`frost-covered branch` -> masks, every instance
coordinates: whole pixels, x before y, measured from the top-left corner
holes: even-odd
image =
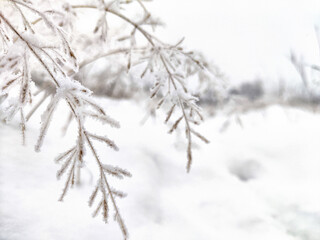
[[[121,12],[121,8],[110,7],[109,5],[72,5],[71,7],[75,9],[91,9],[99,11],[103,10],[106,12],[115,16],[129,24],[134,29],[129,33],[127,38],[122,38],[121,41],[128,40],[132,49],[120,51],[129,55],[127,66],[129,70],[135,66],[144,66],[140,76],[143,79],[153,79],[155,85],[151,90],[151,98],[159,97],[157,109],[164,105],[169,106],[172,110],[174,105],[180,109],[182,118],[178,117],[170,131],[170,133],[177,129],[181,119],[184,118],[185,129],[187,141],[187,171],[190,171],[192,160],[192,134],[202,140],[206,143],[210,142],[200,134],[191,128],[191,124],[199,124],[203,119],[200,108],[196,103],[198,99],[193,95],[200,93],[189,88],[188,81],[195,77],[195,74],[199,73],[198,77],[198,81],[202,80],[203,75],[207,74],[213,76],[205,66],[207,64],[201,62],[193,52],[186,52],[182,46],[183,39],[172,45],[164,43],[152,34],[146,30],[143,26],[146,21],[151,18],[149,13],[144,6],[143,8],[146,15],[141,21],[134,21]],[[141,47],[138,52],[134,50],[137,45],[135,41],[135,35],[138,30],[147,41],[148,45]],[[173,109],[167,116],[165,123],[167,123],[173,113]],[[109,56],[109,52],[104,55]],[[117,49],[115,52],[119,53]]]

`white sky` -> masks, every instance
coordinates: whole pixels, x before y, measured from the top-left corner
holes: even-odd
[[[314,27],[317,23],[320,27],[320,1],[316,0],[193,0],[156,0],[147,6],[167,24],[166,29],[160,33],[165,33],[173,42],[183,36],[187,37],[185,43],[190,49],[196,49],[205,52],[206,56],[218,64],[231,80],[238,81],[249,80],[259,76],[275,82],[281,77],[285,78],[289,81],[293,78],[299,79],[288,59],[291,50],[305,56],[305,59],[314,63],[320,62],[319,52]]]

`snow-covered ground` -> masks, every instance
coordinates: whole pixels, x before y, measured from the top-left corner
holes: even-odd
[[[115,152],[102,145],[97,146],[104,163],[112,163],[132,171],[132,178],[120,181],[111,180],[113,185],[129,194],[126,198],[118,201],[121,211],[129,230],[130,238],[134,240],[165,239],[193,240],[197,239],[242,240],[318,240],[320,236],[320,163],[319,156],[320,116],[293,109],[284,109],[274,105],[261,113],[255,112],[242,116],[243,127],[233,123],[223,134],[219,130],[226,118],[222,116],[207,119],[201,130],[211,140],[210,144],[194,150],[194,162],[190,175],[185,172],[186,157],[182,138],[167,134],[167,128],[162,122],[161,115],[156,119],[150,118],[143,126],[139,123],[145,113],[144,107],[125,101],[113,101],[102,99],[100,101],[113,116],[121,122],[122,127],[118,129],[107,129],[108,135],[116,141],[121,151]],[[73,143],[73,137],[67,135],[66,139],[60,138],[60,126],[50,127],[42,153],[34,153],[32,145],[37,137],[39,116],[35,116],[28,128],[27,146],[20,146],[21,138],[16,122],[5,125],[1,123],[0,132],[0,239],[10,240],[19,239],[29,240],[108,239],[122,239],[121,234],[116,223],[111,220],[109,224],[103,223],[100,215],[95,219],[91,218],[92,209],[87,206],[88,198],[95,185],[93,156],[87,155],[87,166],[82,173],[83,181],[82,185],[69,191],[63,203],[57,201],[64,182],[57,182],[55,175],[58,168],[53,161],[54,157]],[[65,117],[63,105],[55,114],[55,121],[63,123]],[[94,129],[100,132],[105,129]]]

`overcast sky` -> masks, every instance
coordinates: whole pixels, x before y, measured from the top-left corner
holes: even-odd
[[[316,0],[222,0],[155,0],[150,6],[152,12],[156,13],[167,25],[164,32],[174,41],[182,36],[186,37],[185,44],[190,48],[194,48],[205,52],[207,57],[217,63],[221,68],[232,80],[237,81],[249,80],[258,77],[265,78],[272,82],[277,81],[280,77],[289,79],[297,77],[288,59],[291,50],[305,56],[306,61],[320,62],[318,46],[314,27],[317,23],[320,27],[320,1]]]

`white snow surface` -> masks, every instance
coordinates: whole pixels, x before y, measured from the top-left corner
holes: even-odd
[[[163,123],[164,116],[160,115],[155,119],[150,117],[144,125],[139,124],[145,113],[145,108],[129,101],[113,101],[99,98],[99,101],[113,117],[120,121],[122,127],[117,129],[91,124],[92,130],[100,134],[105,132],[120,148],[119,153],[99,143],[96,147],[104,163],[117,165],[130,171],[133,177],[125,180],[116,180],[109,178],[113,186],[128,193],[127,198],[118,200],[119,207],[127,225],[131,240],[156,240],[160,239],[203,240],[213,239],[226,240],[318,240],[320,235],[320,167],[319,154],[320,116],[294,109],[284,109],[278,106],[267,108],[264,113],[254,112],[242,116],[243,127],[233,123],[225,133],[218,132],[226,117],[207,118],[200,131],[212,142],[208,145],[199,144],[199,149],[194,149],[194,161],[191,172],[187,174],[185,170],[186,158],[184,138],[167,134],[167,128]],[[69,190],[64,202],[59,202],[58,198],[64,184],[63,180],[57,181],[55,176],[58,169],[53,160],[56,155],[72,146],[74,140],[71,126],[66,137],[62,139],[60,129],[67,117],[63,103],[55,113],[53,121],[57,124],[50,127],[41,153],[34,152],[33,148],[38,132],[40,115],[34,116],[27,128],[27,146],[20,146],[21,138],[18,128],[18,120],[6,125],[0,122],[0,239],[9,240],[53,240],[122,239],[121,233],[117,225],[111,218],[108,224],[104,223],[100,214],[95,218],[91,217],[93,210],[88,207],[88,200],[96,180],[95,160],[88,152],[82,175],[82,185]]]

